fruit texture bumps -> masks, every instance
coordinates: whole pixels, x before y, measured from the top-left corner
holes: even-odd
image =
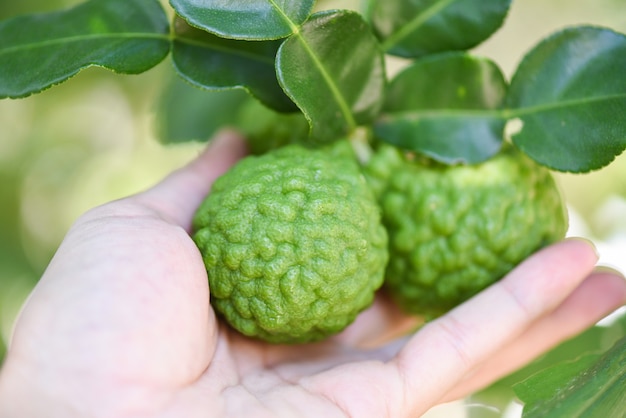
[[[320,340],[341,330],[354,320],[357,314],[371,304],[375,291],[382,285],[385,266],[388,260],[387,235],[380,219],[380,209],[371,190],[353,158],[326,150],[312,150],[296,145],[290,145],[260,156],[247,156],[215,182],[211,192],[198,210],[194,219],[194,239],[202,254],[208,274],[213,306],[232,326],[244,334],[276,343],[295,343]]]
[[[389,233],[390,259],[386,273],[385,286],[391,295],[406,311],[432,317],[442,314],[501,278],[525,258],[542,247],[563,238],[567,228],[567,218],[561,195],[549,171],[539,166],[511,146],[490,160],[474,166],[446,166],[431,162],[413,161],[396,148],[382,144],[365,167],[365,172],[377,194],[383,211],[383,222]]]

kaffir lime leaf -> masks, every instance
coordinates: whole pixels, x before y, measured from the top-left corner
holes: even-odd
[[[232,326],[244,334],[277,343],[294,343],[320,340],[343,329],[354,320],[357,314],[371,304],[376,290],[382,285],[385,266],[388,259],[387,234],[381,223],[380,209],[354,158],[346,157],[344,152],[308,149],[298,145],[289,145],[263,155],[246,157],[215,182],[211,192],[196,213],[194,220],[194,239],[202,254],[208,274],[213,306]]]
[[[548,170],[538,165],[512,147],[508,147],[497,156],[479,165],[450,166],[414,159],[392,146],[382,145],[370,159],[364,171],[377,195],[383,211],[383,222],[389,234],[390,260],[386,271],[385,288],[406,311],[432,317],[441,315],[501,278],[520,262],[537,250],[564,237],[567,227],[567,217],[561,194]]]

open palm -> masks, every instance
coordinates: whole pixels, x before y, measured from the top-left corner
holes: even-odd
[[[215,140],[210,150],[148,191],[95,209],[82,216],[70,231],[21,313],[0,378],[0,417],[314,417],[417,417],[438,403],[462,397],[517,368],[564,339],[584,329],[625,301],[626,286],[622,277],[610,271],[593,271],[597,258],[591,246],[582,240],[567,240],[534,255],[499,282],[445,316],[422,327],[416,334],[396,337],[417,321],[400,313],[382,295],[346,331],[324,342],[297,346],[270,345],[241,336],[218,320],[210,306],[207,278],[199,252],[188,235],[192,214],[216,177],[246,153],[242,139],[228,131]]]

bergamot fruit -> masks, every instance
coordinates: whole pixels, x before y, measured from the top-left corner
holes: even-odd
[[[538,249],[563,238],[567,228],[567,216],[561,195],[549,171],[535,163],[511,146],[483,164],[448,166],[412,157],[391,146],[381,145],[372,156],[365,168],[365,173],[377,195],[383,211],[383,222],[389,234],[390,258],[385,277],[385,288],[405,311],[432,318],[441,315],[501,278],[515,266]]]
[[[380,209],[355,159],[335,150],[312,150],[299,145],[289,145],[260,156],[247,156],[215,182],[211,192],[199,208],[194,218],[194,239],[201,252],[208,273],[212,306],[230,325],[244,334],[276,343],[296,343],[320,340],[341,330],[354,320],[357,314],[372,303],[375,291],[382,285],[388,255],[386,231],[382,225]]]

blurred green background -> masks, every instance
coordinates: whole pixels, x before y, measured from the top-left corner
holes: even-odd
[[[171,63],[167,60],[147,73],[135,76],[122,76],[97,68],[87,69],[68,82],[37,95],[18,100],[0,100],[0,246],[0,360],[3,355],[13,323],[21,305],[41,275],[68,228],[79,215],[93,206],[142,190],[197,154],[202,145],[197,143],[163,145],[157,140],[155,108],[163,88],[172,75]],[[564,26],[585,23],[607,26],[626,33],[626,0],[514,0],[512,10],[503,28],[474,52],[494,59],[509,77],[525,52],[543,37]],[[603,262],[626,271],[626,158],[623,154],[608,167],[598,172],[582,175],[558,175],[572,211],[572,234],[586,236],[598,243]],[[67,0],[25,0],[21,2],[0,1],[0,20],[20,14],[53,10],[80,2]],[[329,1],[325,6],[354,7],[354,1]]]

